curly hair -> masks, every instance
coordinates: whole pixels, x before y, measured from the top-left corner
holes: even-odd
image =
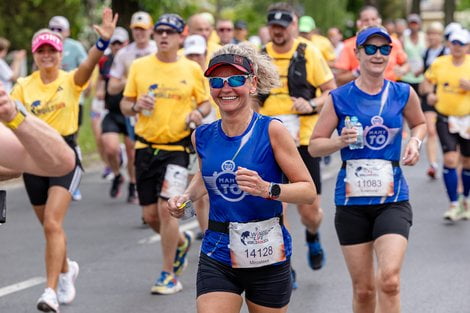
[[[257,91],[260,94],[267,94],[273,88],[281,86],[278,72],[276,68],[273,64],[271,58],[265,54],[261,54],[249,43],[241,43],[239,44],[231,44],[225,45],[214,53],[211,58],[213,58],[219,55],[228,54],[235,54],[249,59],[253,64],[253,69],[254,75],[258,78]]]

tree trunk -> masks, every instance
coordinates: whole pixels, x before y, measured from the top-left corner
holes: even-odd
[[[446,26],[447,25],[454,21],[454,14],[456,7],[456,1],[454,0],[444,0],[443,9],[445,16],[444,21]]]
[[[129,0],[125,1],[119,0],[121,1],[112,1],[112,9],[114,13],[118,13],[119,14],[118,25],[126,28],[129,29],[130,22],[132,14],[140,10],[139,1],[135,0]]]
[[[421,13],[420,6],[420,2],[422,1],[418,0],[412,0],[411,11],[410,13],[412,13],[420,15]]]

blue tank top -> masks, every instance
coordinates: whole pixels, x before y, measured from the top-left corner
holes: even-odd
[[[249,125],[244,133],[239,136],[229,137],[222,131],[221,120],[208,124],[199,126],[196,130],[196,149],[201,161],[201,171],[210,202],[209,219],[218,222],[248,222],[258,220],[265,220],[282,214],[282,203],[247,194],[238,187],[236,180],[235,172],[239,166],[258,172],[261,178],[269,182],[281,183],[283,174],[275,159],[269,137],[268,129],[272,118],[261,115],[255,112]],[[201,249],[203,253],[219,261],[231,266],[228,234],[207,230],[203,240]],[[292,251],[291,244],[291,238],[286,228],[282,226],[286,256],[290,257]]]
[[[378,94],[372,95],[366,93],[359,89],[353,81],[331,92],[334,108],[339,120],[337,130],[339,135],[345,124],[345,116],[356,116],[364,129],[364,149],[351,150],[348,146],[341,150],[341,157],[343,161],[355,159],[380,159],[399,162],[401,153],[403,118],[402,114],[409,98],[410,88],[408,84],[392,82],[385,79],[383,88]],[[338,174],[335,193],[335,205],[367,205],[403,201],[409,199],[408,186],[400,166],[393,166],[394,184],[394,195],[387,197],[345,197],[345,185],[346,171],[343,167]]]

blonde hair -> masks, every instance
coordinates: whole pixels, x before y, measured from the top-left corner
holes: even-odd
[[[444,28],[443,24],[437,21],[430,23],[426,30],[427,34],[429,32],[437,32],[441,34],[445,33],[444,32]]]
[[[0,37],[0,52],[6,50],[10,47],[10,43],[6,38]]]
[[[270,57],[265,54],[258,53],[251,43],[241,43],[236,45],[232,44],[225,45],[211,56],[213,58],[219,55],[230,54],[238,55],[249,59],[253,65],[253,74],[258,78],[257,89],[257,93],[262,94],[268,94],[271,89],[280,86],[279,74]]]

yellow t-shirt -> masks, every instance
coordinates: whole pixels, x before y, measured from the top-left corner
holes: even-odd
[[[149,86],[156,84],[155,97],[155,105],[151,116],[139,115],[135,127],[135,133],[150,142],[157,143],[153,147],[170,151],[183,151],[184,147],[164,144],[180,141],[191,133],[187,127],[186,120],[189,113],[196,108],[196,105],[209,100],[209,93],[202,70],[197,63],[180,56],[177,62],[167,63],[159,61],[155,54],[137,59],[132,63],[124,92],[125,97],[137,98],[148,92]],[[137,141],[135,145],[137,149],[147,146]]]
[[[77,132],[78,125],[79,100],[82,91],[87,87],[88,83],[83,86],[77,86],[74,81],[74,75],[76,71],[66,72],[60,69],[58,78],[54,81],[48,84],[44,84],[40,77],[39,70],[26,77],[18,79],[17,83],[11,93],[12,98],[23,103],[27,110],[48,124],[59,132],[63,136],[71,135]]]
[[[311,42],[319,49],[326,61],[334,61],[336,57],[333,45],[332,44],[328,38],[317,34],[313,34],[311,38]]]
[[[437,58],[426,72],[424,77],[437,86],[437,90],[436,94],[438,99],[435,107],[438,112],[444,115],[451,116],[464,116],[470,114],[470,91],[466,91],[459,87],[459,78],[470,79],[470,57],[467,55],[463,64],[459,66],[455,66],[452,62],[452,55],[445,55]]]
[[[295,39],[292,49],[286,53],[280,54],[276,53],[273,48],[271,42],[266,45],[266,50],[268,54],[272,59],[280,75],[281,87],[272,89],[270,95],[266,100],[264,104],[260,109],[260,113],[269,116],[277,115],[296,114],[292,109],[292,102],[288,90],[287,76],[290,60],[295,52],[300,41],[299,39]],[[318,49],[309,42],[305,51],[307,74],[307,81],[312,85],[317,87],[333,79],[333,75],[325,60]],[[316,116],[300,116],[300,132],[299,137],[301,145],[308,145],[308,141],[312,132],[316,120]]]

